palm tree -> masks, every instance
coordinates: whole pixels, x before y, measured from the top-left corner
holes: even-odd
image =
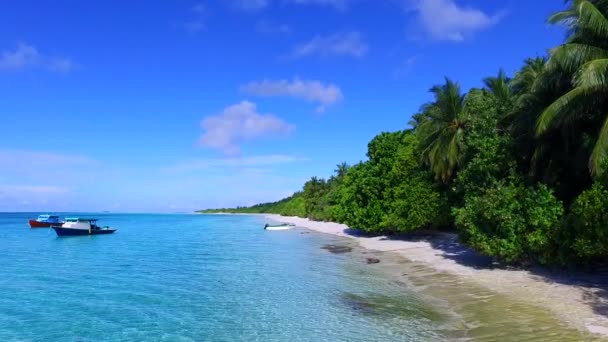
[[[559,69],[571,76],[572,88],[547,107],[540,116],[536,124],[536,133],[540,136],[555,128],[565,128],[581,122],[590,122],[589,126],[602,127],[590,132],[593,139],[592,148],[589,159],[589,168],[592,174],[596,176],[602,172],[602,166],[608,155],[608,6],[608,0],[572,0],[570,8],[564,11],[556,13],[549,19],[549,23],[558,23],[565,24],[570,30],[570,35],[565,44],[554,49],[546,66],[547,72]]]
[[[537,79],[539,79],[545,68],[546,60],[544,57],[538,57],[534,58],[529,58],[524,61],[524,65],[521,70],[517,72],[511,82],[512,88],[515,94],[520,95],[531,93]]]
[[[434,101],[423,106],[422,111],[426,119],[421,121],[417,128],[420,141],[421,154],[423,163],[429,166],[437,179],[441,179],[444,183],[448,183],[458,165],[462,150],[462,143],[465,127],[465,123],[461,116],[464,108],[464,97],[461,93],[459,84],[450,80],[446,76],[444,85],[433,86],[430,90],[434,95]]]
[[[426,120],[424,113],[417,113],[413,115],[412,115],[411,119],[408,121],[408,125],[412,127],[406,130],[410,131],[415,131],[422,122]]]
[[[486,77],[483,81],[488,91],[491,93],[501,106],[503,111],[505,111],[511,108],[513,104],[514,98],[514,93],[511,84],[511,79],[509,79],[503,69],[500,69],[498,73],[497,77]]]
[[[525,59],[523,66],[515,75],[511,82],[511,88],[514,98],[514,102],[512,110],[506,114],[504,118],[510,126],[511,131],[515,139],[524,138],[529,139],[534,137],[535,124],[539,114],[543,107],[542,100],[549,97],[541,91],[540,86],[546,83],[538,81],[544,77],[546,59],[541,57]]]
[[[507,112],[503,119],[502,123],[508,126],[515,143],[519,150],[524,149],[523,157],[526,159],[532,154],[527,152],[533,151],[536,144],[535,129],[536,122],[542,109],[548,105],[542,102],[551,101],[555,97],[547,93],[545,88],[541,88],[542,85],[546,85],[544,72],[545,70],[546,59],[541,57],[525,59],[523,66],[515,75],[511,82],[511,88],[514,98],[514,102],[511,111]]]
[[[350,167],[346,162],[342,162],[342,163],[336,165],[336,169],[333,171],[335,172],[337,177],[339,178],[343,178],[346,174],[348,170]]]

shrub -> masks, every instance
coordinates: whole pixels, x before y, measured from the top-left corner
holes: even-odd
[[[572,258],[589,259],[608,256],[608,191],[605,186],[599,183],[595,183],[592,188],[585,191],[580,194],[571,205],[569,214],[564,222],[563,228],[559,236],[559,240],[562,247],[562,257],[565,262],[570,262]]]
[[[546,186],[541,184],[536,187],[526,187],[520,179],[512,176],[505,180],[497,182],[491,187],[479,195],[468,196],[463,207],[454,210],[456,225],[461,231],[461,239],[475,249],[486,255],[492,256],[507,262],[518,262],[539,261],[547,264],[553,249],[552,233],[559,226],[563,213],[563,208],[561,203]]]
[[[382,133],[369,143],[368,161],[356,165],[349,169],[339,190],[338,203],[334,211],[336,218],[354,228],[358,228],[370,232],[405,232],[440,224],[444,224],[448,206],[443,194],[436,187],[429,172],[422,168],[415,153],[418,143],[415,135],[410,132]]]

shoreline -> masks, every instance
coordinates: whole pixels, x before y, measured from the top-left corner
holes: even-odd
[[[604,275],[582,274],[568,274],[535,268],[526,270],[505,268],[493,264],[489,258],[481,256],[458,242],[456,234],[437,232],[423,232],[396,237],[378,236],[367,236],[351,229],[347,225],[330,222],[318,222],[298,217],[289,217],[272,214],[257,214],[273,221],[291,223],[299,227],[323,233],[355,240],[360,247],[372,251],[395,253],[411,262],[422,264],[438,272],[450,274],[478,285],[498,294],[504,295],[551,312],[560,320],[599,337],[608,338],[608,278]]]

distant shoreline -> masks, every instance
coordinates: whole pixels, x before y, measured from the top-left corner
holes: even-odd
[[[410,261],[423,264],[440,272],[445,272],[469,280],[494,292],[506,295],[552,312],[558,318],[576,327],[604,337],[608,337],[608,318],[597,312],[596,308],[605,304],[599,294],[606,290],[606,279],[592,275],[569,276],[561,274],[553,274],[543,270],[519,270],[493,267],[489,259],[479,255],[457,242],[456,234],[431,232],[414,234],[408,238],[398,238],[382,236],[368,237],[359,234],[345,225],[331,222],[319,222],[297,217],[289,217],[272,214],[239,214],[225,213],[229,215],[242,215],[263,216],[269,220],[294,224],[300,227],[327,234],[353,239],[363,248],[376,251],[396,253]]]

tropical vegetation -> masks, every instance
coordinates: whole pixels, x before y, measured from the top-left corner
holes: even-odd
[[[408,127],[396,132],[382,132],[369,143],[366,160],[352,166],[341,163],[329,179],[314,177],[304,184],[302,191],[280,201],[243,208],[216,210],[230,212],[275,213],[344,223],[354,228],[377,233],[408,232],[423,229],[451,229],[458,233],[461,241],[479,252],[509,263],[580,264],[607,259],[608,250],[608,0],[569,0],[566,9],[551,16],[548,22],[567,27],[568,36],[563,44],[551,50],[548,55],[526,59],[518,72],[509,77],[501,68],[496,75],[482,79],[483,86],[463,92],[458,82],[447,78],[440,84],[431,87],[432,101],[421,106],[419,113],[414,113]]]

